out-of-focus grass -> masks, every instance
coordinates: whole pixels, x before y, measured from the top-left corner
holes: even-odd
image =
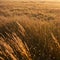
[[[34,20],[31,21],[30,20],[27,20],[25,21],[25,20],[22,20],[22,21],[20,20],[20,24],[22,24],[22,25],[25,28],[26,32],[30,39],[29,43],[27,42],[28,46],[30,46],[30,50],[33,57],[34,59],[37,59],[38,56],[38,59],[42,58],[41,59],[46,59],[47,60],[47,59],[57,59],[57,60],[60,59],[59,55],[60,56],[60,51],[59,50],[60,50],[60,31],[59,30],[60,30],[60,27],[59,26],[60,26],[60,23],[58,21],[51,21],[51,22],[47,22],[47,21],[34,21]],[[58,39],[55,41],[54,38],[52,37],[51,33],[54,35],[55,38]],[[31,43],[29,44],[29,43]],[[28,37],[27,37],[28,38]],[[57,42],[57,43],[56,43]],[[58,45],[59,44],[59,45]]]
[[[0,44],[1,48],[1,53],[3,50],[4,54],[3,52],[2,56],[0,52],[1,57],[5,58],[6,59],[10,59],[10,58],[19,60],[19,59],[23,60],[27,59],[27,60],[31,59],[30,60],[32,59],[33,60],[60,60],[60,22],[59,20],[60,14],[59,15],[60,11],[59,7],[58,9],[53,8],[52,10],[51,6],[47,7],[49,6],[46,7],[46,4],[40,3],[32,3],[16,2],[12,3],[14,2],[8,2],[8,3],[6,2],[2,3],[0,2],[1,3],[0,6],[0,24],[1,22],[0,27],[0,42],[3,42]],[[10,49],[11,50],[7,49],[7,48],[8,46]],[[5,47],[7,50],[8,52],[5,51]],[[9,51],[14,51],[12,52]]]

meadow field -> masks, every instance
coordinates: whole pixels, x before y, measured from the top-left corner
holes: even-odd
[[[0,1],[0,60],[60,60],[60,3],[58,2],[59,3],[53,2],[31,2],[33,1],[29,2],[20,1],[22,2],[16,1]]]

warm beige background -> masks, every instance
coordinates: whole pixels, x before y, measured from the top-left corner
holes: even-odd
[[[60,0],[30,0],[30,1],[56,1],[57,2],[57,1],[60,1]],[[29,0],[26,0],[26,1],[29,1]],[[19,0],[20,1],[20,0]],[[24,1],[25,1],[25,0]]]
[[[60,2],[60,0],[6,0],[9,1],[49,1]],[[3,1],[7,1],[5,0],[0,0]]]

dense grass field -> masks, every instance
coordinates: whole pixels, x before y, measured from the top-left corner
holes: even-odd
[[[60,3],[56,3],[50,2],[52,3],[47,2],[43,3],[45,2],[21,2],[17,1],[19,2],[5,1],[0,1],[0,60],[60,60]]]

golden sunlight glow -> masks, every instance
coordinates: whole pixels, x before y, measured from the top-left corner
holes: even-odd
[[[8,1],[49,1],[60,2],[60,0],[5,0]]]
[[[54,1],[59,2],[60,0],[22,0],[25,1]],[[20,0],[15,0],[18,1],[22,1]]]

